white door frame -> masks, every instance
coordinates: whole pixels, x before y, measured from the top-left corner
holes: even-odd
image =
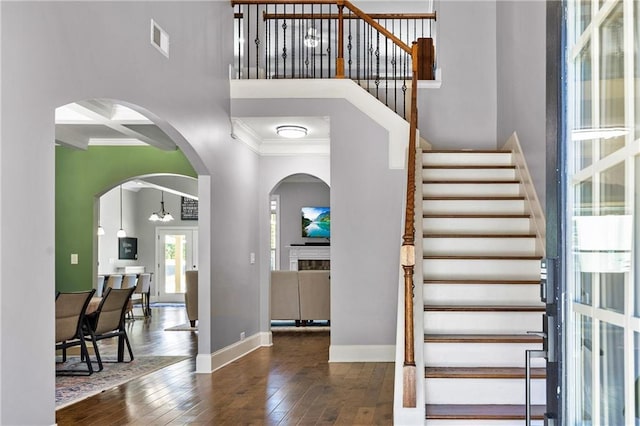
[[[156,281],[155,290],[151,296],[151,301],[159,301],[161,292],[161,275],[164,282],[164,273],[161,273],[161,265],[165,259],[160,257],[162,252],[160,245],[164,246],[160,240],[160,235],[174,230],[176,233],[187,232],[192,232],[194,236],[194,239],[192,247],[192,265],[187,265],[187,270],[196,269],[198,268],[198,226],[160,226],[155,228],[155,271]]]

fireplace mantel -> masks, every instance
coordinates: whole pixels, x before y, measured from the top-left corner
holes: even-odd
[[[310,246],[294,245],[285,246],[289,249],[289,255],[290,265],[288,269],[298,271],[298,260],[330,260],[330,246],[308,245]]]

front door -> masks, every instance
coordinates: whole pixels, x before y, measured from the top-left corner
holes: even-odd
[[[561,136],[560,170],[566,171],[561,180],[561,192],[566,193],[566,204],[559,209],[563,230],[559,233],[562,264],[564,319],[560,332],[564,337],[564,384],[561,388],[564,404],[562,425],[640,425],[639,403],[640,381],[640,275],[637,271],[640,260],[640,245],[636,244],[640,220],[640,45],[640,2],[629,0],[566,1],[566,82],[566,100],[561,120],[566,130]]]
[[[184,294],[186,286],[185,281],[185,271],[190,270],[197,269],[197,242],[198,232],[197,228],[187,227],[178,227],[174,228],[157,228],[157,252],[158,256],[157,287],[157,300],[161,302],[184,302]]]

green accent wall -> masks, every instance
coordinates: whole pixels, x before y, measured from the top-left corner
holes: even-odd
[[[55,214],[55,252],[56,290],[61,291],[78,291],[91,289],[93,285],[93,255],[94,241],[97,237],[94,221],[94,206],[96,197],[125,181],[138,176],[165,173],[197,177],[196,172],[181,151],[165,151],[152,147],[125,147],[101,146],[89,147],[86,151],[57,146],[56,151]],[[74,265],[70,263],[70,253],[78,253],[79,263]]]

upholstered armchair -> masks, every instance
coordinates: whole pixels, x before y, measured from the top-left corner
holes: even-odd
[[[198,319],[198,271],[196,270],[185,271],[186,282],[185,305],[188,319],[190,323],[191,327],[195,327]]]

